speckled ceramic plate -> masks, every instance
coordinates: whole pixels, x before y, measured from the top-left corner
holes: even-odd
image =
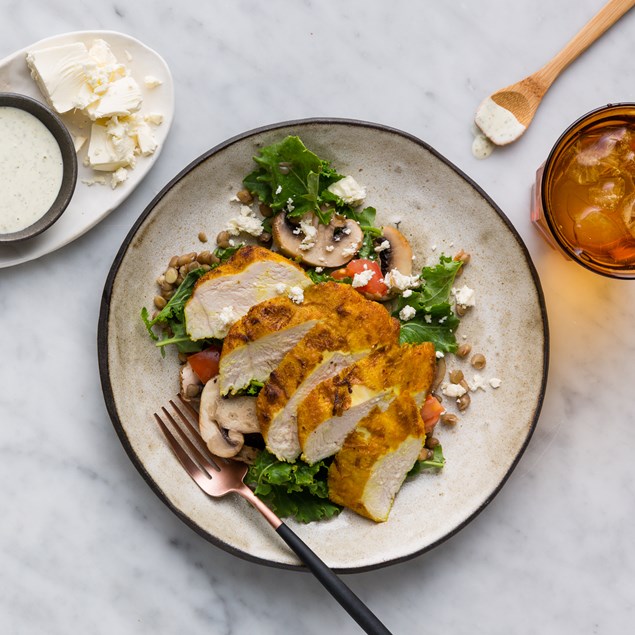
[[[458,531],[485,508],[509,477],[531,437],[543,398],[548,358],[547,327],[543,298],[537,276],[523,243],[505,216],[477,186],[425,143],[403,132],[373,124],[343,120],[306,120],[284,123],[246,133],[215,147],[188,166],[151,202],[132,229],[118,253],[105,286],[99,325],[100,370],[108,410],[129,457],[157,495],[187,524],[215,544],[239,556],[276,566],[297,567],[299,562],[258,513],[239,497],[210,501],[189,478],[170,451],[151,415],[177,391],[178,361],[173,353],[163,359],[148,337],[139,315],[142,306],[151,306],[156,280],[172,255],[203,249],[196,236],[202,229],[212,238],[237,211],[230,199],[241,186],[241,179],[252,167],[252,157],[259,147],[295,133],[320,156],[330,160],[340,172],[352,175],[368,189],[366,204],[377,208],[379,224],[398,223],[411,242],[419,265],[438,260],[439,253],[453,254],[461,248],[473,256],[461,280],[476,290],[477,304],[463,320],[457,337],[486,355],[487,366],[481,373],[484,379],[501,378],[502,386],[473,392],[471,405],[454,428],[441,427],[438,432],[447,461],[441,473],[425,473],[403,484],[387,522],[378,525],[347,510],[332,520],[305,525],[289,524],[332,567],[341,571],[359,571],[398,562],[430,549]],[[469,382],[475,373],[468,364],[448,355],[448,368],[462,368]]]

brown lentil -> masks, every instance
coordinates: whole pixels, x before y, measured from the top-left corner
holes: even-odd
[[[170,288],[171,289],[163,290],[161,291],[161,295],[164,299],[168,300],[173,296],[175,291],[174,289]]]
[[[263,203],[259,203],[259,210],[262,216],[266,218],[273,216],[273,212],[272,208],[267,205]]]
[[[271,234],[267,232],[262,232],[258,238],[258,242],[264,245],[266,245],[270,244],[272,240],[272,236]]]
[[[194,261],[190,263],[187,267],[188,272],[198,269],[201,266],[199,262],[195,260]]]
[[[433,458],[433,453],[430,449],[423,447],[418,457],[418,460],[424,461]]]
[[[476,369],[480,370],[484,368],[486,364],[486,359],[484,355],[480,353],[476,353],[478,354],[473,355],[470,361],[472,366]]]
[[[225,230],[220,232],[217,236],[216,241],[218,246],[222,248],[226,248],[230,246],[229,240],[230,242],[231,237],[228,231]]]
[[[470,344],[464,343],[459,346],[456,353],[459,357],[463,358],[467,356],[471,352],[472,348]]]
[[[451,383],[454,384],[459,384],[463,379],[464,381],[464,375],[462,371],[460,370],[454,370],[450,372],[449,377]]]
[[[243,190],[238,191],[236,195],[236,196],[241,203],[245,204],[249,204],[253,202],[253,198],[251,193],[247,190],[245,189],[241,189]]]
[[[154,297],[154,304],[156,308],[160,310],[164,308],[167,304],[167,300],[163,297],[160,295],[158,295]]]
[[[438,446],[440,442],[437,438],[432,436],[428,436],[426,439],[425,443],[425,447],[429,449],[433,449],[437,446]]]
[[[469,253],[467,253],[462,249],[454,256],[453,260],[462,262],[464,266],[468,264],[470,261],[471,257]]]
[[[211,256],[211,252],[207,250],[206,250],[199,253],[197,259],[201,264],[211,264],[210,257]]]
[[[204,232],[202,231],[198,233],[198,238],[200,242],[206,243],[208,240],[207,234]]]
[[[165,277],[165,282],[171,285],[175,283],[178,276],[178,271],[174,267],[170,267],[166,270],[165,274],[164,279]]]
[[[178,258],[178,263],[179,267],[181,267],[188,264],[194,260],[195,260],[196,256],[196,252],[191,252],[183,255]]]
[[[170,259],[168,267],[177,268],[178,266],[178,262],[179,258],[178,256],[174,256]]]
[[[454,414],[450,413],[446,413],[441,416],[441,422],[445,425],[454,425],[458,423],[458,417]]]
[[[457,405],[460,412],[464,412],[467,409],[471,402],[471,399],[469,393],[465,393],[465,394],[458,398],[457,401]]]
[[[192,398],[198,396],[201,391],[201,386],[196,384],[189,384],[186,389],[186,395],[187,397]]]
[[[456,304],[455,307],[455,311],[458,316],[461,317],[465,316],[467,312],[469,307],[465,305],[461,304]]]

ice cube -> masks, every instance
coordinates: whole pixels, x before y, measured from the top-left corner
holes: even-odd
[[[623,178],[616,177],[610,178],[602,178],[588,188],[588,199],[591,204],[599,207],[604,211],[613,211],[623,198],[625,191],[625,183]]]
[[[574,229],[579,246],[583,249],[593,252],[600,251],[605,251],[613,247],[622,239],[628,235],[622,223],[597,208],[590,207],[584,210],[577,218],[574,225]]]

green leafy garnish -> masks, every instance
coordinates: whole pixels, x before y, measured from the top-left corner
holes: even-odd
[[[373,260],[378,260],[378,255],[374,248],[374,242],[377,237],[381,236],[382,230],[374,225],[375,221],[376,211],[375,207],[367,207],[359,212],[351,208],[343,210],[344,215],[359,223],[364,235],[362,245],[356,257]]]
[[[276,212],[286,211],[289,218],[298,218],[309,212],[315,213],[323,224],[328,223],[333,213],[332,207],[323,211],[322,206],[330,197],[324,198],[324,194],[330,185],[342,179],[342,175],[330,167],[329,163],[308,150],[297,136],[288,136],[280,142],[262,148],[254,160],[260,166],[243,180],[243,185]]]
[[[406,306],[412,306],[416,311],[415,316],[410,320],[402,322],[400,333],[400,343],[419,343],[427,341],[433,342],[437,351],[454,353],[458,349],[455,334],[461,320],[453,312],[450,300],[450,294],[457,273],[463,263],[441,254],[439,264],[431,267],[423,267],[421,277],[424,281],[419,290],[413,291],[409,297],[400,296],[394,314],[397,318],[401,310]]]
[[[313,465],[309,465],[300,460],[290,464],[279,460],[267,450],[263,450],[249,469],[246,476],[245,481],[264,502],[268,504],[275,513],[282,517],[293,517],[300,522],[306,523],[333,517],[341,511],[341,507],[328,500],[328,488],[327,484],[328,464],[323,460]]]
[[[445,463],[445,457],[444,457],[441,444],[438,444],[433,450],[433,454],[432,458],[424,460],[418,460],[408,474],[408,477],[416,476],[418,474],[423,470],[432,468],[439,469],[443,468]]]
[[[141,312],[141,317],[151,338],[155,341],[157,346],[161,347],[162,354],[164,355],[164,345],[175,344],[179,352],[188,353],[197,352],[206,348],[209,344],[207,340],[192,341],[185,331],[184,306],[191,296],[196,282],[205,272],[201,267],[188,273],[166,305],[154,318],[150,319],[148,311],[144,306]],[[160,338],[152,329],[157,325],[164,326],[164,336]]]

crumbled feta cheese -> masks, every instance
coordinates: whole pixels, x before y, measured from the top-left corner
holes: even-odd
[[[431,249],[432,251],[436,251],[437,247],[436,243],[435,245],[432,245]]]
[[[163,83],[160,79],[152,75],[146,75],[144,78],[144,83],[146,87],[151,88],[155,88],[159,86]]]
[[[347,227],[345,227],[342,229],[342,233],[345,235],[350,235],[351,231],[352,231],[351,228]]]
[[[458,384],[445,383],[442,387],[442,393],[446,396],[451,397],[458,398],[464,395],[467,391],[462,385]]]
[[[149,123],[155,125],[160,125],[163,121],[163,115],[159,113],[152,112],[144,115],[144,120]]]
[[[441,351],[436,351],[435,355],[437,359],[440,359],[444,357],[445,356],[443,352]]]
[[[390,242],[386,240],[385,240],[373,249],[377,253],[379,253],[388,249],[390,249]]]
[[[484,379],[481,375],[477,374],[473,376],[473,379],[471,389],[474,393],[479,389],[486,391],[486,385]]]
[[[366,192],[365,188],[358,184],[352,176],[347,176],[342,179],[332,184],[327,188],[329,192],[333,193],[346,203],[352,205],[360,204],[366,196]]]
[[[223,327],[229,327],[237,320],[237,316],[234,312],[233,306],[230,305],[223,308],[218,316],[219,321]]]
[[[424,317],[425,322],[429,324],[430,323],[432,322],[432,315],[430,314],[425,314]]]
[[[499,388],[502,384],[502,380],[498,378],[494,377],[489,380],[489,382],[490,386],[495,389]]]
[[[288,296],[294,303],[299,304],[303,303],[304,297],[304,293],[302,288],[298,286],[294,286],[289,289]]]
[[[342,250],[342,252],[341,252],[343,256],[349,256],[353,255],[357,253],[359,249],[359,245],[354,244]]]
[[[332,245],[328,245],[325,247],[325,251],[330,252],[334,251],[334,248],[336,248]]]
[[[276,196],[282,192],[282,186],[280,185],[278,185],[275,191]]]
[[[324,269],[325,268],[317,266],[319,267],[315,267],[315,269],[316,273],[320,273],[323,272]]]
[[[275,292],[279,295],[285,294],[287,289],[287,285],[283,283],[277,283],[274,288]]]
[[[366,269],[359,273],[355,273],[352,282],[352,287],[357,288],[366,286],[375,275],[375,271],[368,269]]]
[[[411,296],[413,292],[412,289],[407,289],[402,293],[402,297],[407,298]]]
[[[455,298],[456,303],[463,306],[467,307],[471,307],[475,306],[475,291],[467,286],[466,285],[458,289],[452,287],[452,294]]]
[[[304,234],[304,237],[302,241],[299,246],[299,249],[306,251],[309,250],[315,246],[316,239],[318,231],[311,221],[304,218],[300,220],[300,224],[299,226],[300,232]]]
[[[112,174],[111,179],[111,188],[114,189],[121,183],[127,180],[128,176],[128,170],[122,167],[120,167]]]
[[[448,316],[441,317],[438,321],[439,324],[443,324],[447,319]]]
[[[295,208],[293,199],[290,196],[287,200],[286,208],[288,212],[292,212]]]
[[[256,216],[253,210],[248,205],[242,205],[240,209],[239,215],[229,220],[225,229],[230,235],[237,236],[242,232],[255,236],[260,236],[264,230],[262,223]]]
[[[99,176],[92,178],[88,179],[88,178],[81,179],[81,182],[89,186],[95,185],[96,184],[100,184],[102,185],[106,183],[106,179],[105,176]]]
[[[400,320],[407,321],[414,317],[416,313],[416,309],[409,305],[404,306],[399,313]]]
[[[397,289],[403,291],[409,288],[420,286],[421,280],[419,276],[409,276],[402,274],[398,269],[392,269],[384,278],[385,283],[388,287]]]

